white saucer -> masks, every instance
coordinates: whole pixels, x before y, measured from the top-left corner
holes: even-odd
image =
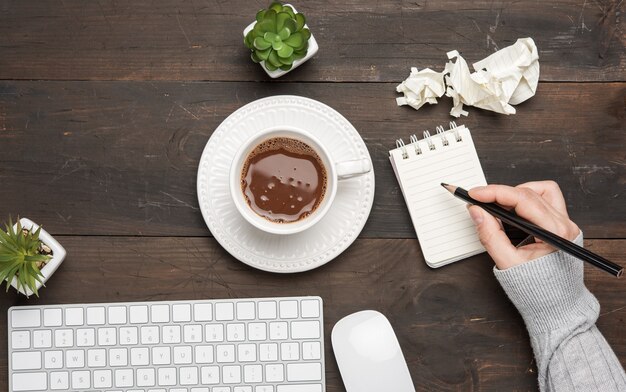
[[[223,121],[214,132],[203,151],[198,170],[197,187],[200,208],[205,221],[214,237],[228,252],[241,261],[253,267],[270,272],[289,273],[306,271],[321,266],[336,257],[354,241],[364,226],[372,207],[374,196],[374,172],[339,182],[336,197],[331,208],[323,219],[311,228],[303,232],[291,235],[273,235],[259,230],[247,222],[236,209],[229,192],[229,173],[232,160],[240,145],[257,132],[273,126],[289,125],[307,130],[319,138],[329,150],[334,160],[339,161],[363,158],[371,159],[366,146],[356,129],[339,113],[323,103],[307,98],[296,96],[274,96],[252,102],[240,108]]]

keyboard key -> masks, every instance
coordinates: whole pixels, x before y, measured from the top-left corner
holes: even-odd
[[[105,307],[89,307],[86,312],[87,314],[87,325],[105,325]]]
[[[261,362],[278,361],[278,344],[274,343],[268,343],[264,344],[259,344],[259,358]]]
[[[11,322],[12,328],[18,328],[41,327],[41,313],[39,309],[27,309],[19,310],[15,309],[11,311]]]
[[[134,384],[134,373],[132,369],[118,369],[114,371],[115,387],[119,388],[120,387],[132,387]]]
[[[272,322],[269,324],[270,336],[270,340],[284,340],[288,339],[288,322]]]
[[[148,345],[157,344],[160,342],[159,335],[159,328],[155,326],[148,327],[140,327],[141,343],[144,345]]]
[[[54,341],[55,347],[62,348],[66,347],[70,347],[74,345],[73,340],[73,331],[70,329],[59,329],[55,331],[55,336]]]
[[[269,364],[265,366],[265,377],[267,382],[275,383],[276,382],[284,382],[284,364]]]
[[[146,368],[144,369],[137,369],[137,377],[136,379],[138,387],[151,387],[155,386],[156,382],[156,374],[155,369],[151,368]]]
[[[138,341],[138,327],[121,327],[119,331],[119,344],[124,345],[137,345]]]
[[[164,344],[176,344],[180,343],[181,339],[181,330],[179,325],[175,325],[171,326],[162,326],[162,340]]]
[[[158,386],[173,386],[177,384],[177,375],[176,377],[177,369],[175,368],[158,368]]]
[[[180,367],[179,370],[179,381],[180,385],[198,385],[198,368],[194,367]]]
[[[44,354],[44,367],[47,369],[59,369],[63,368],[63,351],[46,351]]]
[[[320,313],[319,301],[316,299],[312,300],[301,300],[301,314],[302,318],[315,318],[319,317]]]
[[[169,305],[151,305],[151,321],[154,323],[166,323],[170,321]]]
[[[129,318],[131,324],[143,324],[148,323],[148,305],[137,305],[135,306],[130,306],[129,311]]]
[[[221,302],[215,304],[215,317],[217,321],[230,321],[234,319],[234,308],[233,303],[227,302]]]
[[[267,328],[265,323],[248,323],[248,339],[251,341],[261,341],[267,339]]]
[[[87,362],[89,367],[106,367],[106,349],[92,349],[87,351]]]
[[[191,346],[178,346],[173,348],[174,364],[192,364],[192,350]]]
[[[49,309],[44,309],[43,313],[44,319],[44,326],[49,327],[55,327],[62,326],[62,309],[54,308]]]
[[[25,349],[30,348],[30,331],[12,331],[11,336],[11,347],[14,349]]]
[[[109,366],[116,367],[122,367],[128,365],[128,352],[126,348],[117,348],[113,349],[109,349],[108,355],[109,357]]]
[[[275,301],[260,301],[258,304],[258,318],[262,320],[267,319],[276,319],[277,313],[277,306]]]
[[[205,321],[213,321],[212,314],[212,304],[208,303],[201,303],[199,304],[194,304],[194,321],[198,322]]]
[[[98,328],[98,345],[103,346],[113,346],[117,344],[117,336],[115,328]]]
[[[291,382],[312,381],[321,381],[322,377],[322,368],[320,363],[291,363],[286,365],[287,371],[287,381]]]
[[[237,358],[239,362],[256,362],[256,344],[239,344],[237,347],[238,354]]]
[[[185,325],[183,328],[183,341],[186,343],[197,343],[202,342],[202,325]]]
[[[198,364],[202,364],[213,363],[214,359],[213,346],[207,346],[204,345],[200,346],[195,346],[195,362]]]
[[[237,364],[233,366],[224,366],[222,369],[222,382],[225,384],[236,384],[241,383],[241,368]]]
[[[235,362],[235,345],[216,345],[216,357],[218,363],[231,363]]]
[[[188,304],[177,304],[172,306],[173,320],[175,322],[187,322],[191,321],[191,306]]]
[[[40,351],[33,351],[31,352],[13,352],[11,359],[11,366],[13,370],[36,370],[41,369],[42,365],[42,360]]]
[[[52,347],[52,330],[34,330],[33,333],[33,348],[48,348]]]
[[[29,391],[43,391],[47,390],[48,386],[47,381],[47,374],[44,372],[36,372],[32,373],[12,373],[12,388],[14,392]]]
[[[65,390],[69,389],[69,372],[50,372],[50,390]]]
[[[233,392],[253,392],[252,386],[236,386],[233,388]],[[196,392],[194,391],[192,390],[192,392]]]
[[[76,329],[76,345],[80,347],[91,347],[95,345],[95,330],[92,328],[87,328],[83,329]]]
[[[270,385],[265,385],[261,386],[256,386],[255,388],[255,392],[275,392],[274,389],[274,387]]]
[[[299,343],[289,342],[291,343],[281,343],[281,359],[284,361],[295,361],[300,359],[299,350]]]
[[[231,324],[227,324],[227,341],[231,342],[234,341],[241,341],[245,340],[245,324],[241,323],[235,323]]]
[[[287,319],[293,319],[298,318],[298,301],[294,300],[284,300],[280,302],[280,318]]]
[[[278,385],[276,392],[322,392],[322,384],[301,384],[299,385]]]
[[[130,349],[130,361],[132,366],[146,366],[150,364],[149,357],[149,349],[144,347],[135,347]]]
[[[154,347],[152,350],[152,358],[153,364],[158,365],[171,365],[171,351],[170,347]]]
[[[112,388],[112,370],[95,370],[93,373],[93,384],[94,388]]]
[[[246,365],[243,367],[244,373],[244,383],[259,383],[263,381],[263,372],[262,365]]]
[[[108,309],[108,323],[113,325],[126,324],[127,320],[126,306],[110,306]]]
[[[65,326],[79,326],[83,325],[84,321],[84,314],[82,308],[65,308]]]
[[[85,363],[84,352],[83,350],[68,350],[65,352],[66,364],[66,368],[80,368],[84,367]]]
[[[220,383],[220,368],[217,366],[205,366],[201,368],[201,383],[205,385],[211,385]],[[212,390],[215,391],[215,389]]]
[[[237,309],[237,319],[240,320],[251,320],[255,319],[255,303],[253,302],[238,302],[236,307]]]
[[[71,375],[72,383],[72,389],[87,389],[91,387],[91,380],[89,371],[73,371]]]
[[[319,321],[292,321],[291,324],[291,339],[319,339],[321,335],[320,329],[320,325]]]
[[[205,327],[205,342],[222,342],[224,339],[224,329],[222,324],[207,324]]]
[[[302,347],[302,356],[304,360],[321,360],[321,346],[320,342],[303,342]]]

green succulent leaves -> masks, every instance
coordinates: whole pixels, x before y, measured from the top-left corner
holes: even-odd
[[[278,2],[274,2],[266,9],[260,10],[256,16],[256,22],[252,30],[245,36],[244,43],[252,51],[251,58],[256,63],[264,62],[265,68],[271,72],[279,69],[287,71],[291,69],[294,61],[304,58],[308,50],[311,33],[305,26],[307,20],[303,14],[295,13],[292,7]]]
[[[34,294],[38,296],[38,291],[36,285],[37,282],[41,282],[43,275],[37,265],[37,263],[48,261],[52,256],[40,254],[39,249],[41,242],[39,238],[41,226],[35,232],[29,231],[25,234],[19,221],[15,230],[11,219],[9,219],[9,224],[5,225],[5,230],[0,229],[0,280],[6,280],[7,292],[14,277],[17,279],[17,287],[24,289],[29,288]]]

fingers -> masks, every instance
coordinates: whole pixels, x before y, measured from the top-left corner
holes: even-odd
[[[469,212],[476,227],[480,241],[494,261],[499,269],[505,269],[521,263],[520,257],[517,253],[516,249],[511,243],[497,220],[478,206],[469,206]]]
[[[546,216],[550,216],[554,214],[548,204],[535,192],[529,188],[516,188],[504,185],[490,185],[483,187],[474,188],[469,191],[470,196],[481,202],[496,203],[504,207],[512,207],[518,215],[532,222],[541,226],[541,223],[545,221]]]
[[[535,181],[518,185],[516,188],[529,188],[541,196],[549,204],[562,214],[568,217],[566,203],[560,188],[556,182],[552,181]]]

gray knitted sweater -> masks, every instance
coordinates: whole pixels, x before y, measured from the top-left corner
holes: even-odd
[[[532,261],[504,270],[494,269],[495,275],[510,299],[522,315],[528,330],[538,369],[540,391],[626,391],[626,375],[617,357],[595,325],[599,312],[599,303],[583,284],[583,262],[563,252],[559,251]],[[582,246],[583,237],[581,232],[575,242]]]

